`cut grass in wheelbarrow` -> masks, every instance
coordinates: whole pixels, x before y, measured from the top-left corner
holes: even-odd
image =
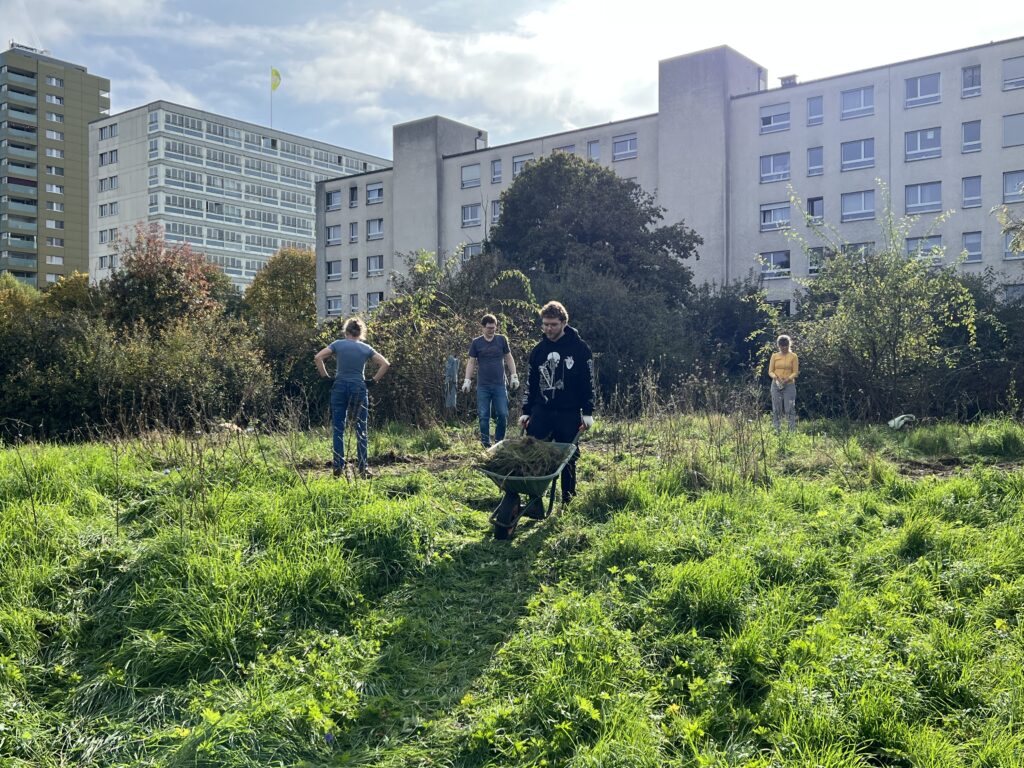
[[[500,442],[485,452],[475,468],[494,482],[506,494],[490,518],[496,539],[508,539],[512,536],[524,511],[531,517],[542,519],[550,514],[554,501],[554,483],[576,451],[575,443],[544,442],[531,437],[510,439]],[[521,504],[519,494],[526,494],[530,500],[525,509]],[[551,488],[546,512],[543,503],[544,492]]]

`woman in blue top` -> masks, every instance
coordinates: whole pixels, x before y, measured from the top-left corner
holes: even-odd
[[[368,418],[368,388],[374,386],[385,374],[390,366],[388,360],[363,341],[366,329],[365,323],[361,319],[351,318],[344,325],[345,338],[336,340],[315,355],[315,363],[321,377],[329,378],[324,362],[331,354],[336,356],[336,373],[331,395],[331,403],[333,430],[333,453],[332,462],[334,477],[342,475],[345,463],[344,452],[344,436],[347,413],[352,407],[356,407],[356,426],[358,467],[361,475],[368,476],[367,422]],[[365,378],[364,369],[367,360],[371,360],[378,366],[372,378]]]

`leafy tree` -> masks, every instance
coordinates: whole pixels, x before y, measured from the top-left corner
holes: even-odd
[[[187,244],[168,244],[164,239],[161,225],[137,225],[131,235],[118,238],[116,251],[118,266],[103,284],[107,295],[107,310],[110,318],[117,326],[126,327],[143,321],[152,329],[159,330],[179,318],[212,311],[220,307],[212,294],[214,285],[221,284],[220,271]]]
[[[682,260],[697,256],[697,249],[704,241],[682,222],[660,227],[665,211],[636,183],[617,176],[613,171],[568,153],[557,153],[529,165],[502,197],[502,216],[491,232],[488,248],[499,252],[508,264],[532,276],[538,272],[564,277],[566,270],[584,266],[594,272],[613,276],[646,290],[657,284],[671,303],[681,305],[690,295],[693,275]]]
[[[966,353],[976,346],[977,305],[953,265],[937,266],[933,253],[906,253],[905,243],[915,218],[897,218],[889,210],[884,215],[879,247],[871,254],[833,239],[828,231],[815,230],[835,254],[823,263],[816,277],[805,281],[797,297],[801,312],[795,333],[802,356],[801,385],[807,399],[816,400],[823,411],[861,418],[886,419],[904,411],[928,412],[935,394],[930,385],[937,375],[958,368]]]

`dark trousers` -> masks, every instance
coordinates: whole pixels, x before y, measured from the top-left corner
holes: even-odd
[[[536,406],[530,416],[527,434],[538,439],[568,443],[574,440],[581,424],[581,417],[579,411],[558,411]],[[568,503],[576,494],[576,463],[579,456],[578,447],[572,458],[566,465],[561,474],[561,490],[563,503]]]

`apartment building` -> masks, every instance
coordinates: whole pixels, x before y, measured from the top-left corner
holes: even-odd
[[[670,223],[682,219],[704,238],[699,260],[691,263],[697,282],[725,283],[752,274],[763,276],[769,298],[789,304],[799,278],[812,278],[831,246],[810,228],[802,210],[849,247],[870,251],[881,237],[882,183],[890,193],[894,213],[919,216],[904,247],[939,261],[963,260],[958,268],[971,272],[991,268],[1012,293],[1024,291],[1024,260],[1010,251],[992,209],[1001,204],[1024,214],[1024,37],[802,83],[788,76],[779,87],[768,89],[766,68],[725,46],[660,61],[658,113],[489,148],[485,130],[437,116],[393,126],[394,165],[365,176],[326,180],[317,185],[317,304],[322,316],[369,310],[387,294],[387,274],[405,268],[399,255],[422,248],[471,258],[500,214],[500,195],[528,162],[555,151],[575,152],[605,165],[654,194]],[[362,233],[372,225],[374,240]]]
[[[75,271],[88,272],[88,158],[86,149],[89,122],[109,112],[109,80],[88,73],[85,67],[50,57],[45,52],[11,42],[10,48],[0,53],[0,272],[8,272],[20,281],[42,288]]]
[[[116,240],[138,223],[160,223],[168,242],[189,244],[226,273],[238,285],[245,288],[268,259],[281,248],[314,249],[315,184],[323,179],[371,171],[389,164],[386,159],[168,102],[158,101],[92,122],[88,132],[89,182],[92,193],[88,221],[90,279],[99,282],[116,266]]]

